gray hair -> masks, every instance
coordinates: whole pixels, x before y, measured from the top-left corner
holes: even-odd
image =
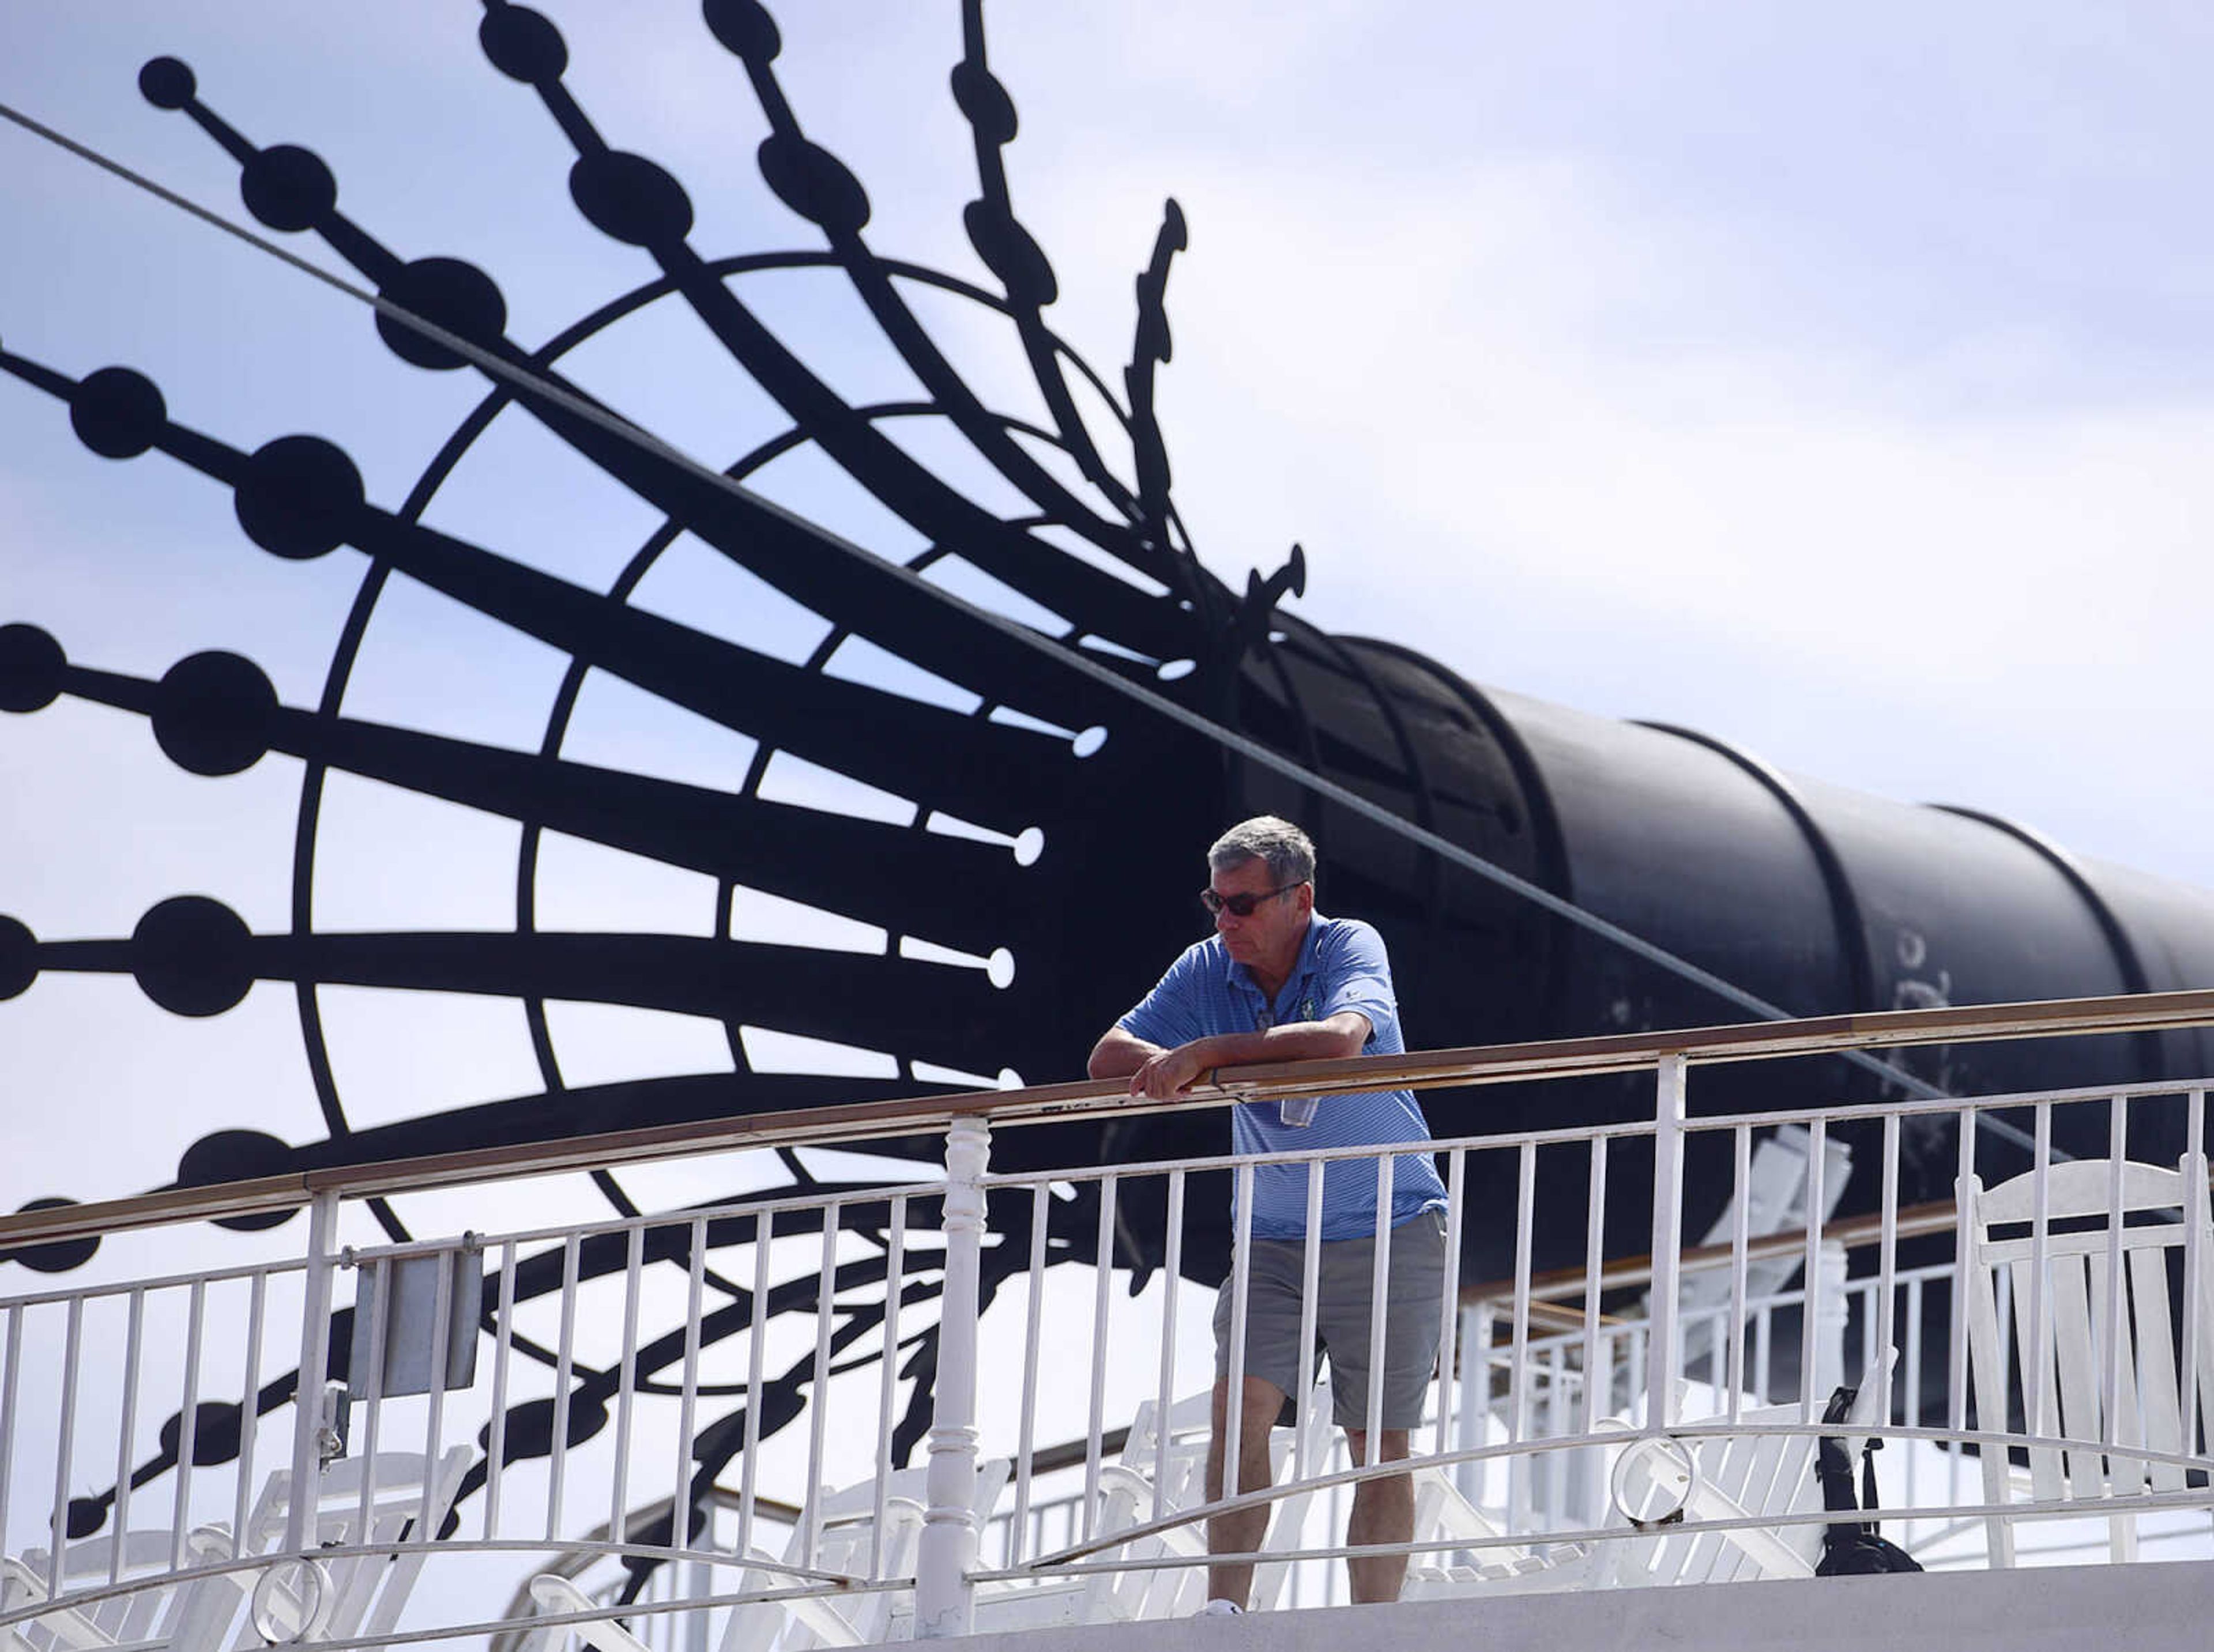
[[[1313,843],[1298,826],[1272,814],[1249,819],[1232,827],[1211,845],[1207,856],[1211,871],[1225,872],[1253,859],[1265,862],[1275,883],[1280,886],[1304,883],[1314,878],[1316,861]]]

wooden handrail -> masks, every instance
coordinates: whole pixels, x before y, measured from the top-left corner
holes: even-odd
[[[747,1149],[851,1143],[943,1129],[957,1118],[982,1116],[1000,1125],[1065,1120],[1110,1112],[1126,1113],[1400,1088],[1424,1089],[1640,1070],[1672,1054],[1703,1065],[1892,1046],[2174,1029],[2214,1024],[2214,991],[2195,991],[2024,1003],[1877,1012],[1361,1058],[1218,1069],[1174,1102],[1133,1102],[1119,1080],[879,1100],[718,1119],[270,1176],[0,1216],[0,1248],[42,1244],[170,1222],[250,1215],[306,1205],[321,1192],[362,1198]]]

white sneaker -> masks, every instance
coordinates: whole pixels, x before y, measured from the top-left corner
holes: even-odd
[[[1245,1609],[1238,1604],[1229,1600],[1217,1598],[1208,1600],[1200,1610],[1195,1613],[1195,1617],[1242,1615]]]

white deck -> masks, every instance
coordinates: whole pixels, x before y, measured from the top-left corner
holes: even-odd
[[[2127,1648],[2133,1652],[2182,1652],[2206,1645],[2214,1562],[2127,1568],[2077,1567],[2027,1573],[1850,1577],[1586,1594],[1514,1596],[1481,1602],[1440,1601],[1318,1609],[1295,1614],[1085,1627],[976,1637],[947,1643],[968,1652],[1656,1652],[1677,1647],[1716,1652],[2067,1652]]]

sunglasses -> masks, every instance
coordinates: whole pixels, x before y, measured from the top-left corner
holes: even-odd
[[[1303,887],[1306,881],[1300,880],[1261,893],[1242,892],[1225,896],[1210,888],[1201,891],[1199,899],[1209,914],[1219,915],[1226,910],[1239,919],[1250,917],[1263,903],[1274,899]]]

